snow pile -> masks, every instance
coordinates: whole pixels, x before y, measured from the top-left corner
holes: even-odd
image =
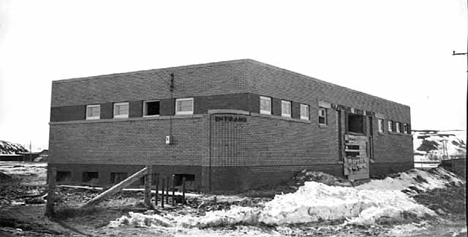
[[[117,227],[121,226],[126,225],[137,227],[152,227],[161,226],[168,227],[172,226],[172,223],[167,219],[161,216],[156,214],[150,215],[148,215],[140,213],[129,212],[129,216],[123,216],[114,221],[110,221],[109,227]]]
[[[392,219],[403,219],[408,216],[415,217],[433,216],[437,214],[430,209],[417,203],[413,198],[401,191],[416,190],[425,191],[437,188],[442,188],[448,185],[463,185],[464,181],[453,174],[441,168],[428,171],[412,170],[381,180],[375,180],[357,187],[331,186],[313,181],[307,182],[294,193],[278,195],[272,200],[259,207],[249,207],[233,206],[228,210],[223,210],[207,212],[204,216],[188,215],[177,215],[165,214],[165,216],[155,215],[132,214],[128,217],[118,219],[113,226],[126,225],[150,226],[154,225],[188,227],[200,227],[231,226],[239,224],[255,225],[261,223],[271,225],[280,225],[306,223],[327,220],[342,220],[347,224],[372,225],[381,218]]]
[[[458,186],[466,184],[464,181],[452,173],[444,169],[439,167],[428,171],[413,169],[409,171],[400,173],[395,177],[388,177],[382,180],[373,180],[368,183],[355,187],[360,190],[386,190],[405,191],[405,192],[413,195],[420,191],[428,191],[434,189],[440,188],[444,188],[448,185],[453,184]]]
[[[295,193],[276,196],[274,200],[266,204],[264,209],[261,214],[260,222],[268,224],[273,224],[277,225],[314,222],[322,220],[340,220],[347,219],[349,224],[372,224],[379,218],[384,216],[387,217],[396,218],[405,213],[412,213],[420,217],[427,215],[436,215],[433,211],[417,203],[411,198],[399,191],[385,190],[359,190],[354,188],[330,186],[324,184],[313,182],[308,182]]]
[[[21,145],[1,140],[0,141],[0,154],[17,154],[23,152],[28,152],[28,150]]]
[[[309,169],[304,169],[293,178],[297,186],[303,186],[305,182],[309,181],[313,181],[326,184],[328,185],[341,186],[351,186],[351,182],[348,180],[342,178],[338,178],[332,175],[326,173],[308,170]]]
[[[187,216],[180,218],[176,218],[176,221],[183,226],[190,227],[205,227],[224,226],[229,225],[244,224],[253,225],[258,224],[261,213],[261,209],[257,208],[237,206],[233,206],[228,210],[223,210],[207,212],[205,216],[197,217]]]

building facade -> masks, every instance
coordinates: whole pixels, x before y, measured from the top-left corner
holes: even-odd
[[[352,179],[361,179],[405,170],[413,168],[413,149],[410,124],[410,107],[249,59],[222,62],[54,81],[52,85],[49,155],[49,167],[57,167],[57,182],[107,185],[118,182],[146,165],[152,165],[154,173],[164,176],[175,176],[177,185],[183,176],[192,189],[206,191],[237,191],[269,185],[273,186],[291,179],[296,172],[306,168]]]

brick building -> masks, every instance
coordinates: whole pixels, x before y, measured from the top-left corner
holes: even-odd
[[[295,172],[307,168],[353,179],[360,179],[409,169],[413,167],[413,151],[410,127],[410,107],[253,60],[247,59],[221,62],[54,81],[52,87],[49,167],[56,167],[58,183],[87,183],[105,185],[119,181],[147,165],[152,165],[154,173],[162,175],[175,175],[177,183],[182,176],[189,180],[193,189],[209,191],[240,190],[266,185],[274,185],[291,179]]]

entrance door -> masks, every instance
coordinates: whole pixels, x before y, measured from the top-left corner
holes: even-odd
[[[354,180],[365,179],[369,178],[369,157],[367,145],[368,143],[368,139],[366,136],[352,135],[346,134],[345,137],[344,149],[345,153],[344,160],[344,173],[350,180]]]

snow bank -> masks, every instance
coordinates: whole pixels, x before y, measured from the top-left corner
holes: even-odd
[[[126,225],[137,227],[154,227],[158,226],[169,227],[173,225],[169,220],[159,215],[155,214],[152,215],[148,215],[140,213],[129,212],[129,216],[123,216],[114,221],[113,222],[112,220],[108,226],[113,228],[121,226]]]
[[[361,185],[356,187],[356,189],[363,190],[387,190],[402,191],[404,190],[411,194],[417,194],[416,190],[423,191],[427,191],[438,188],[443,188],[450,184],[460,185],[464,185],[465,181],[462,180],[452,173],[444,169],[439,167],[428,171],[413,169],[409,171],[400,173],[395,177],[388,177],[382,180],[373,180],[368,183]]]
[[[163,217],[158,215],[147,216],[133,213],[130,217],[122,217],[113,224],[119,226],[123,224],[131,225],[150,226],[154,224],[166,226],[197,227],[209,227],[242,224],[255,225],[259,223],[274,225],[295,224],[313,222],[324,220],[345,220],[347,224],[372,225],[381,217],[393,219],[401,218],[407,215],[421,217],[429,215],[434,216],[435,212],[418,203],[409,195],[405,194],[402,190],[414,189],[423,190],[428,190],[436,188],[442,188],[451,183],[461,185],[465,182],[443,168],[439,168],[431,171],[413,170],[399,174],[394,178],[389,177],[383,180],[374,180],[366,184],[356,187],[331,186],[311,181],[307,182],[294,193],[279,195],[269,202],[265,203],[263,207],[251,207],[231,206],[232,209],[208,212],[203,216],[184,215]]]
[[[340,220],[347,219],[350,224],[372,224],[379,218],[383,216],[395,218],[405,212],[413,213],[418,216],[431,215],[436,215],[433,211],[417,203],[411,198],[399,191],[385,190],[359,190],[354,188],[329,186],[320,183],[312,182],[308,182],[295,193],[277,196],[274,200],[266,204],[260,216],[260,222],[268,224],[274,224],[278,225],[287,224],[314,222],[322,220]]]

